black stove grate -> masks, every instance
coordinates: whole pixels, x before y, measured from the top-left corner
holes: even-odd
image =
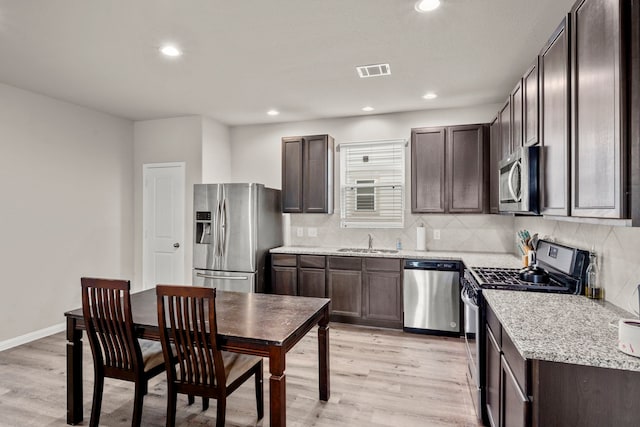
[[[519,273],[520,269],[510,268],[472,267],[472,270],[477,279],[480,286],[484,288],[503,289],[541,290],[549,290],[566,288],[566,285],[561,283],[551,276],[548,283],[535,283],[524,281],[519,278]]]

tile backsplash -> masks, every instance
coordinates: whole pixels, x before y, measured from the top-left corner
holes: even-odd
[[[524,229],[563,244],[587,250],[594,249],[598,255],[602,283],[606,300],[628,311],[638,311],[638,295],[634,292],[640,281],[640,228],[636,228],[561,221],[539,217],[515,217],[507,215],[416,215],[407,212],[403,229],[374,229],[340,228],[340,215],[304,214],[290,214],[285,220],[285,243],[296,246],[367,247],[369,233],[373,238],[373,248],[394,249],[399,238],[403,249],[416,250],[416,228],[422,223],[426,229],[426,249],[430,251],[453,251],[515,253],[516,230]],[[440,239],[434,239],[434,233],[439,231]]]
[[[635,292],[637,286],[640,282],[640,252],[638,248],[640,240],[640,228],[632,227],[611,226],[561,221],[536,217],[517,217],[514,221],[515,230],[526,228],[532,234],[536,232],[542,237],[546,236],[560,243],[586,250],[595,250],[598,257],[601,277],[601,284],[604,289],[606,300],[628,311],[638,312],[638,296]]]
[[[291,214],[290,218],[283,223],[290,223],[288,240],[293,246],[367,247],[369,233],[373,238],[373,247],[383,249],[395,249],[397,240],[400,239],[403,249],[414,250],[416,246],[417,227],[422,223],[426,229],[426,249],[433,251],[455,251],[512,253],[514,250],[513,217],[496,215],[416,215],[406,212],[404,229],[376,229],[340,228],[340,214],[330,215],[308,214]],[[439,231],[440,239],[434,239],[434,231]]]

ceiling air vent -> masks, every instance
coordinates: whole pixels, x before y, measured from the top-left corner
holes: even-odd
[[[360,78],[375,77],[390,75],[391,73],[389,64],[375,64],[371,65],[358,66],[356,67],[358,74]]]

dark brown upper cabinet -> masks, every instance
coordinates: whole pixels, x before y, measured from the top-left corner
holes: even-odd
[[[523,101],[523,133],[522,144],[525,146],[532,146],[539,143],[539,89],[538,56],[535,61],[525,73],[522,79]]]
[[[640,226],[640,197],[637,196],[640,192],[640,25],[632,25],[630,29],[629,57],[632,59],[629,62],[629,75],[628,82],[630,82],[629,93],[629,146],[630,160],[629,169],[631,197],[629,209],[633,226]],[[640,22],[640,0],[634,0],[631,4],[630,10],[627,16],[630,22]]]
[[[540,130],[541,158],[540,175],[541,201],[541,214],[567,216],[570,212],[570,126],[569,121],[570,111],[569,24],[569,15],[561,23],[541,51],[539,57],[540,91]]]
[[[412,129],[412,213],[481,213],[486,211],[487,184],[485,177],[485,162],[489,158],[484,147],[486,129],[485,125],[466,125],[443,128],[420,128]]]
[[[411,160],[411,182],[412,190],[411,194],[412,212],[417,213],[446,213],[445,197],[446,193],[445,171],[446,159],[446,128],[424,128],[412,129]]]
[[[511,109],[511,129],[510,152],[514,152],[518,148],[522,146],[523,140],[523,90],[522,79],[520,79],[510,94],[511,101],[510,105]]]
[[[489,213],[499,213],[499,163],[501,159],[502,153],[500,126],[499,117],[497,116],[491,121],[489,129],[490,134],[489,145],[489,168],[487,172],[489,175]]]
[[[334,139],[328,135],[316,135],[312,136],[282,137],[282,211],[286,213],[333,213],[333,161]]]
[[[583,0],[575,3],[571,11],[571,80],[572,100],[571,104],[572,192],[572,216],[587,217],[626,218],[626,107],[626,53],[623,49],[623,36],[626,30],[623,25],[622,7],[627,7],[628,3],[621,0]]]
[[[485,193],[486,184],[485,175],[485,125],[469,125],[467,126],[456,126],[448,128],[447,138],[448,160],[449,164],[448,173],[448,180],[451,189],[448,194],[449,198],[449,213],[482,213],[486,211]]]
[[[500,137],[502,148],[501,160],[508,157],[511,152],[511,137],[512,133],[511,112],[511,97],[509,97],[503,106],[499,111],[498,115],[500,124]]]

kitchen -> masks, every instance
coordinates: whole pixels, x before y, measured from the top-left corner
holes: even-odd
[[[2,76],[1,95],[3,123],[3,152],[3,195],[7,195],[3,235],[7,238],[2,254],[7,270],[5,280],[6,304],[3,308],[0,341],[7,346],[61,330],[62,312],[79,306],[78,277],[88,274],[128,277],[135,283],[142,282],[142,201],[141,174],[142,164],[179,161],[187,163],[187,188],[198,182],[260,182],[274,188],[281,188],[281,137],[297,135],[330,134],[339,142],[408,138],[411,128],[489,123],[517,79],[574,2],[567,2],[557,8],[549,22],[539,23],[545,28],[530,45],[528,54],[520,56],[500,94],[486,103],[471,103],[466,106],[432,108],[419,111],[368,115],[346,118],[310,118],[279,123],[227,127],[205,116],[161,115],[167,118],[130,121],[65,102],[56,99],[74,100],[47,88],[25,90],[18,76]],[[411,215],[408,208],[404,229],[341,229],[339,215],[291,214],[289,236],[291,245],[345,247],[367,247],[367,234],[373,234],[375,248],[395,248],[398,238],[406,249],[415,248],[415,227],[422,222],[427,230],[426,248],[431,251],[457,251],[514,253],[514,235],[520,228],[554,237],[557,241],[601,254],[601,273],[607,301],[627,309],[638,281],[637,228],[614,226],[615,221],[563,220],[551,218],[477,214]],[[185,244],[185,282],[190,282],[191,247]],[[41,314],[17,323],[12,320],[34,306]],[[13,28],[9,12],[3,12],[3,32]],[[41,267],[33,269],[31,254],[42,259]],[[187,199],[185,216],[190,219],[192,200]],[[185,241],[192,240],[192,230],[186,226]],[[42,197],[25,198],[38,188]],[[24,33],[17,46],[27,44]],[[32,73],[40,68],[32,63]],[[337,167],[334,182],[339,183]],[[44,68],[54,76],[54,69]],[[34,17],[43,12],[31,11]],[[11,70],[8,62],[2,69]],[[411,184],[407,178],[407,195]]]

